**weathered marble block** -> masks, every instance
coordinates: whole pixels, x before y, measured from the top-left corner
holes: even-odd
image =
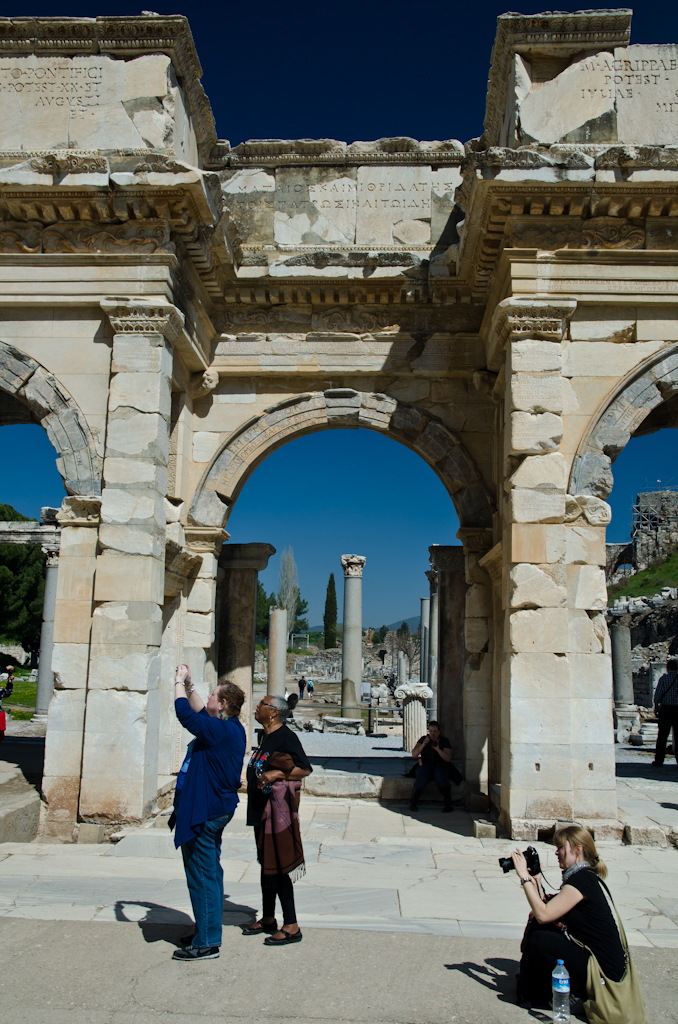
[[[524,412],[512,412],[510,419],[511,430],[510,435],[511,451],[515,453],[538,454],[556,450],[562,441],[563,431],[563,422],[562,417],[549,413],[532,414]]]
[[[509,617],[509,639],[511,652],[566,653],[570,648],[568,632],[568,613],[566,608],[541,608],[532,610],[523,610],[512,612]]]
[[[537,566],[532,564],[522,563],[512,567],[509,573],[509,606],[513,608],[547,607],[552,608],[564,606],[567,601],[568,593],[565,587],[557,585],[553,578]]]

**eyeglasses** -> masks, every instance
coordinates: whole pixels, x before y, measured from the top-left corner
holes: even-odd
[[[258,708],[263,706],[264,707],[270,707],[275,709],[275,706],[269,704],[264,702],[265,701],[260,701],[258,705],[257,706]]]

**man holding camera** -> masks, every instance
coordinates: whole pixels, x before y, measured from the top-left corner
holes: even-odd
[[[410,811],[418,810],[418,800],[429,781],[434,780],[443,798],[443,812],[452,812],[450,777],[451,772],[461,780],[461,776],[451,764],[452,748],[449,740],[440,734],[439,722],[431,720],[428,727],[428,735],[421,737],[412,750],[412,756],[419,761],[415,775],[415,782],[410,803]]]

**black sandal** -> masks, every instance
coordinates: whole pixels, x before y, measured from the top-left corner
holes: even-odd
[[[263,933],[265,934],[272,935],[278,931],[277,922],[274,920],[272,924],[268,925],[261,920],[250,926],[244,926],[242,929],[242,935],[259,935]]]
[[[281,930],[285,938],[277,938],[273,935],[271,935],[263,941],[265,945],[274,946],[283,945],[300,942],[303,936],[301,930],[293,934]]]

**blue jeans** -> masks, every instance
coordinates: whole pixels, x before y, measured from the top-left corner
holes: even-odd
[[[433,763],[426,763],[417,766],[415,777],[415,788],[422,791],[430,781],[434,780],[438,788],[443,795],[450,794],[450,781],[449,772],[446,766],[437,765]]]
[[[223,883],[223,872],[220,862],[222,832],[233,816],[234,810],[225,815],[205,822],[199,835],[181,847],[184,866],[197,930],[191,943],[194,948],[203,948],[221,945],[224,894]]]

